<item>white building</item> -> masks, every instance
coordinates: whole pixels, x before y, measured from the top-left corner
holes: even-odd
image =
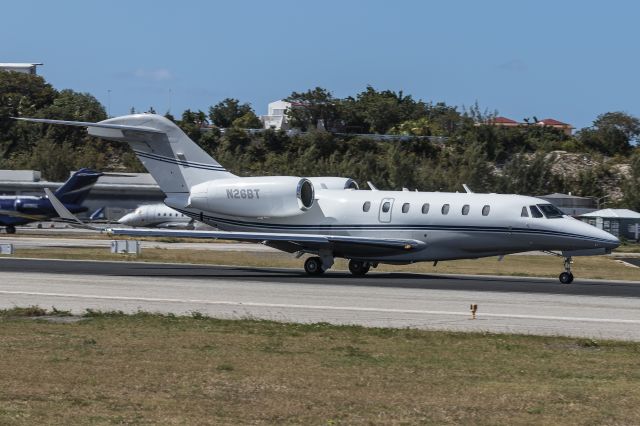
[[[37,66],[42,66],[42,63],[0,63],[0,70],[9,71],[19,72],[24,73],[35,75]]]
[[[288,124],[286,114],[286,110],[291,107],[291,103],[282,100],[278,100],[268,104],[268,114],[261,116],[261,119],[264,124],[264,129],[273,128],[279,130],[288,130]]]

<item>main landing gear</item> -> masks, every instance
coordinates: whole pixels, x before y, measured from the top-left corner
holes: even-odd
[[[310,257],[306,259],[304,264],[304,268],[307,274],[312,275],[320,275],[325,272],[323,266],[321,257]]]
[[[559,275],[559,279],[562,284],[569,284],[573,282],[574,278],[574,277],[571,271],[572,257],[568,256],[570,257],[564,257],[564,266],[565,272],[563,272]]]
[[[362,276],[366,274],[370,269],[371,266],[370,263],[356,260],[350,260],[348,266],[351,273],[355,276]]]
[[[304,268],[307,274],[312,275],[321,275],[333,265],[333,258],[309,257],[304,261]],[[351,273],[355,276],[363,276],[369,271],[372,266],[376,267],[377,263],[373,263],[355,260],[350,260],[348,266]]]
[[[6,233],[9,234],[14,234],[16,233],[16,229],[15,226],[11,225],[7,225],[6,228]]]

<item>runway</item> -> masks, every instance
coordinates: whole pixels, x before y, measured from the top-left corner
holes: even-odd
[[[640,341],[640,283],[578,280],[573,285],[562,285],[551,279],[384,273],[373,273],[361,279],[341,272],[332,272],[320,277],[309,277],[299,270],[121,262],[37,260],[7,258],[0,260],[0,308],[35,305],[82,312],[87,308],[131,312],[139,310],[180,314],[197,311],[211,316],[225,318],[255,318],[301,322],[324,322],[382,327],[409,327],[444,330],[506,332],[548,335],[564,335],[599,339],[610,338]],[[471,303],[479,304],[478,319],[472,321],[468,310]]]

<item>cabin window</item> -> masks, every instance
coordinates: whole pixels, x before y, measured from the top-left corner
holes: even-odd
[[[165,214],[164,212],[163,216],[167,216],[166,212]]]
[[[390,208],[390,202],[384,202],[382,208],[382,212],[385,213],[389,212]]]
[[[366,201],[363,205],[362,209],[364,213],[369,211],[371,206],[371,202],[370,201]]]
[[[538,208],[534,205],[533,204],[530,208],[531,214],[533,218],[542,218],[543,216],[543,215]]]
[[[483,205],[482,214],[484,216],[488,216],[490,212],[490,207],[489,205],[485,205],[484,207]]]
[[[521,217],[529,217],[529,214],[527,209],[525,205],[524,207],[523,205],[521,213]]]
[[[427,214],[429,211],[429,207],[430,207],[429,203],[426,203],[422,205],[422,212],[423,214]]]
[[[158,213],[157,216],[160,217],[161,215],[161,213]]]
[[[447,215],[449,211],[450,205],[448,204],[444,204],[442,207],[441,211],[443,215]]]
[[[558,218],[562,218],[564,214],[557,208],[551,204],[539,204],[538,206],[539,208],[546,217],[550,219]]]
[[[468,215],[470,210],[470,206],[468,205],[464,205],[462,208],[462,215]]]
[[[409,203],[404,203],[402,207],[402,213],[407,213],[409,211],[410,205]]]

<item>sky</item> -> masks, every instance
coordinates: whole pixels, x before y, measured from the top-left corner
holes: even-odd
[[[616,0],[610,1],[454,1],[301,0],[265,1],[46,1],[22,0],[3,3],[0,30],[0,62],[44,62],[38,73],[59,90],[67,88],[95,95],[113,116],[154,108],[158,112],[179,115],[186,109],[209,111],[208,107],[230,96],[251,104],[258,115],[266,113],[268,103],[288,96],[293,91],[304,91],[320,85],[339,97],[355,95],[370,85],[379,90],[401,90],[417,99],[468,107],[477,101],[481,107],[519,121],[526,117],[555,118],[580,128],[589,126],[599,113],[621,111],[640,116],[640,44],[637,30],[640,2]]]

